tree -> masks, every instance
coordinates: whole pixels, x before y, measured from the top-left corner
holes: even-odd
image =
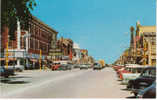
[[[9,32],[10,38],[12,41],[14,38],[14,34],[17,27],[17,20],[19,20],[22,26],[22,28],[27,30],[29,27],[29,21],[32,19],[30,10],[34,10],[33,9],[34,6],[35,8],[36,4],[35,0],[2,0],[1,3],[1,26],[2,26],[1,30],[2,28],[1,32],[3,32],[3,27],[7,27],[9,28]]]

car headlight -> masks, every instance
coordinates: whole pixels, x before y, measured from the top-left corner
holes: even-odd
[[[137,97],[138,98],[143,98],[143,95],[142,94],[138,94]]]

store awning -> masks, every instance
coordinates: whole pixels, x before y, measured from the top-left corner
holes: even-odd
[[[39,61],[36,59],[30,59],[30,61],[35,62]]]
[[[8,60],[16,60],[16,58],[8,58]],[[5,58],[0,58],[0,61],[5,60],[7,59]]]

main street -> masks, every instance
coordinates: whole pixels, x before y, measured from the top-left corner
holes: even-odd
[[[75,69],[67,71],[61,71],[41,70],[43,71],[37,70],[27,70],[21,73],[17,73],[17,75],[8,79],[9,80],[3,80],[0,86],[1,88],[1,98],[123,98],[130,97],[131,95],[129,91],[125,91],[126,86],[125,85],[121,85],[116,76],[116,74],[112,68],[103,68],[105,69],[93,71],[92,69],[85,70]]]

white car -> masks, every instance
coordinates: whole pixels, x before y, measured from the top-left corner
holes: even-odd
[[[122,73],[123,81],[122,79],[122,84],[127,84],[129,80],[135,79],[140,76],[141,72],[145,69],[143,68],[147,68],[143,66],[132,66],[130,67],[131,66],[127,67],[128,69],[131,73]]]
[[[14,65],[16,66],[12,65],[9,65],[8,68],[13,69],[16,71],[21,72],[24,70],[24,65]]]

